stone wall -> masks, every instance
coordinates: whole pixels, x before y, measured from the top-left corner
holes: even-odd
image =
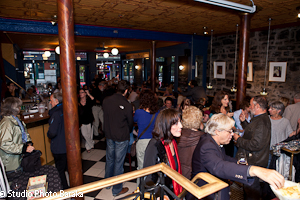
[[[287,62],[286,81],[284,82],[269,82],[269,64],[267,65],[266,82],[266,88],[268,93],[267,97],[269,101],[276,100],[283,96],[292,100],[295,93],[300,91],[300,26],[294,27],[271,30],[270,38],[269,57],[268,62]],[[213,67],[212,70],[212,78],[213,90],[207,90],[207,95],[214,95],[217,90],[224,90],[230,93],[230,98],[235,99],[235,93],[231,93],[230,90],[233,84],[234,74],[235,41],[235,40],[235,34],[233,35],[213,37],[212,66],[214,61],[221,62],[226,62],[226,79],[213,79]],[[259,95],[264,85],[264,80],[266,61],[266,53],[268,30],[264,31],[250,32],[249,53],[248,61],[253,63],[253,81],[247,81],[247,90],[246,95],[253,96]],[[207,77],[209,77],[210,49],[210,43],[208,46],[208,60]],[[236,76],[236,85],[237,83],[237,74]]]

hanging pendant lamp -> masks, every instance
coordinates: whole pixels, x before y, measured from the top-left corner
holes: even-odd
[[[235,57],[234,70],[234,74],[233,85],[231,89],[231,92],[236,92],[237,90],[237,88],[235,86],[236,73],[237,61],[237,50],[238,34],[238,23],[236,26],[236,38],[235,53]]]
[[[211,43],[210,52],[210,67],[209,78],[209,82],[207,86],[207,89],[212,89],[213,87],[211,83],[211,81],[212,73],[211,75],[212,69],[212,44],[213,34],[213,30],[211,30],[211,40],[210,45]]]
[[[270,35],[270,30],[271,20],[273,19],[269,18],[269,26],[268,33],[267,48],[266,58],[265,69],[264,84],[264,86],[261,92],[260,91],[260,95],[266,96],[268,94],[266,90],[266,77],[268,62],[268,55]]]

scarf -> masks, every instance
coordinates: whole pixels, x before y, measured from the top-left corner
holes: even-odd
[[[163,145],[164,145],[166,151],[167,155],[170,165],[171,168],[176,171],[176,166],[174,158],[172,155],[171,150],[169,145],[165,145],[163,140],[161,140]],[[180,161],[179,158],[177,149],[177,145],[174,139],[173,138],[172,142],[174,149],[178,164],[178,173],[182,174]],[[177,197],[182,191],[182,187],[178,183],[173,180],[172,180],[174,192]]]
[[[22,142],[25,143],[27,142],[27,135],[25,131],[24,127],[20,120],[16,117],[12,115],[12,116],[17,122],[21,129],[22,135]]]

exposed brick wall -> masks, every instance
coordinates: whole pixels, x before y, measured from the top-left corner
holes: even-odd
[[[270,38],[269,57],[268,62],[287,62],[287,67],[286,82],[269,82],[269,63],[267,69],[266,88],[268,93],[267,97],[269,101],[276,100],[281,96],[284,96],[292,100],[295,93],[300,91],[300,26],[294,27],[271,30]],[[233,84],[233,80],[235,48],[235,34],[233,35],[221,36],[213,38],[213,50],[212,59],[213,61],[226,62],[226,79],[214,79],[212,70],[212,78],[213,90],[207,90],[208,95],[214,95],[215,92],[222,89],[229,92]],[[264,80],[266,57],[267,39],[268,31],[264,31],[250,32],[249,51],[249,62],[253,62],[253,82],[247,82],[247,95],[252,96],[258,95],[263,87],[264,83]],[[208,46],[208,67],[210,60],[210,43]],[[235,98],[235,93],[230,93],[231,98]],[[209,67],[207,70],[207,75],[209,78]]]

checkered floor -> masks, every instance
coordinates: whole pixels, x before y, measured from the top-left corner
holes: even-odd
[[[104,179],[105,173],[105,166],[106,156],[105,158],[106,153],[105,148],[106,150],[106,143],[104,138],[100,139],[101,138],[96,138],[99,140],[94,140],[95,142],[94,149],[89,153],[87,153],[83,147],[82,152],[82,158],[83,176],[83,180],[84,184]],[[115,198],[112,196],[112,189],[101,189],[103,190],[99,190],[89,193],[85,194],[85,199],[88,200],[96,199],[106,200],[110,200]],[[123,195],[118,196],[117,198],[119,198],[127,195],[133,192],[136,188],[136,180],[132,180],[134,181],[123,183],[123,187],[128,187],[129,191]],[[124,173],[129,172],[129,165],[127,157],[125,160],[124,167]],[[136,170],[135,164],[134,160],[131,164],[132,166],[132,170]],[[84,147],[83,145],[81,146]]]
[[[106,145],[105,138],[98,138],[95,140],[95,145],[93,150],[89,153],[85,152],[85,148],[82,148],[82,156],[83,178],[84,184],[104,179],[105,171],[105,154]],[[86,200],[94,200],[92,199],[101,200],[110,200],[114,199],[111,189],[102,189],[86,194],[84,198]],[[242,188],[238,185],[234,183],[231,187],[231,198],[229,199],[236,200],[243,200],[243,192]],[[127,195],[133,192],[136,188],[136,180],[134,180],[129,182],[125,182],[123,186],[129,188],[129,191],[126,193],[117,197],[116,199]],[[127,157],[124,164],[124,173],[129,172],[129,165]],[[132,165],[132,170],[136,170],[135,163],[133,160]],[[81,146],[84,147],[84,145]]]

